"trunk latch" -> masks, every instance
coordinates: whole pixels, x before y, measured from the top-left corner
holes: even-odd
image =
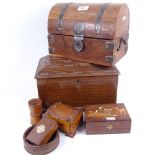
[[[75,23],[74,30],[74,35],[73,46],[76,52],[81,52],[84,48],[83,39],[84,41],[84,23],[77,23],[76,25]]]

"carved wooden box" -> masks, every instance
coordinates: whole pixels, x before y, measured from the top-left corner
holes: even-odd
[[[82,120],[83,112],[82,110],[74,107],[63,104],[59,103],[61,102],[56,102],[58,103],[54,103],[48,110],[47,109],[46,116],[49,118],[53,119],[58,122],[59,126],[59,129],[65,133],[67,135],[71,137],[73,137],[75,135],[77,127],[78,127]]]
[[[72,106],[79,107],[83,107],[87,105],[93,104],[116,103],[116,102],[118,79],[119,72],[116,67],[108,67],[100,66],[69,60],[62,59],[58,58],[54,58],[50,56],[46,56],[41,58],[39,62],[35,77],[37,81],[38,93],[39,97],[43,103],[43,108],[46,109],[50,107],[53,103],[57,102],[61,102]]]
[[[82,4],[78,3],[59,3],[54,5],[51,10],[48,17],[48,31],[49,53],[60,56],[64,58],[90,63],[98,64],[106,66],[112,66],[118,61],[126,54],[128,46],[129,17],[129,10],[126,4],[103,3],[98,4],[90,3],[86,3]]]
[[[123,133],[129,133],[131,129],[131,119],[124,105],[125,104],[105,104],[103,105],[92,105],[86,106],[85,110],[86,118],[86,134],[106,134]]]

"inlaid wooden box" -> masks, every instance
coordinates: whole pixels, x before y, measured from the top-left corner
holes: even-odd
[[[124,105],[125,104],[106,104],[102,105],[90,105],[85,107],[86,121],[86,134],[106,134],[123,133],[129,133],[131,129],[131,119]]]
[[[57,122],[54,120],[47,118],[49,117],[44,116],[34,127],[26,137],[26,140],[32,144],[40,146],[38,145],[42,145],[48,143],[48,142],[53,135],[57,132],[58,126]]]
[[[89,63],[98,64],[106,66],[112,66],[118,61],[126,54],[128,47],[128,42],[129,20],[129,10],[127,5],[118,3],[119,4],[111,3],[82,3],[84,4],[78,3],[56,3],[52,8],[49,14],[48,19],[48,31],[49,53],[58,55],[64,58],[85,62]]]
[[[72,106],[79,107],[83,107],[87,105],[93,104],[116,103],[117,92],[118,78],[119,72],[116,67],[108,67],[93,65],[88,63],[84,63],[75,61],[62,59],[58,58],[54,58],[50,56],[46,56],[41,58],[39,62],[35,77],[37,81],[38,93],[39,97],[43,103],[43,108],[46,109],[50,107],[53,103],[57,102],[61,102]]]
[[[76,130],[80,124],[82,120],[83,112],[81,109],[78,109],[74,107],[67,105],[59,103],[61,102],[56,102],[58,103],[55,103],[47,110],[46,115],[47,117],[52,119],[58,122],[59,126],[59,129],[62,131],[67,135],[71,137],[75,136]]]

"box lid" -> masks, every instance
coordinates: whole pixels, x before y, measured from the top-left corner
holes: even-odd
[[[76,31],[80,34],[84,35],[86,37],[97,38],[110,39],[114,39],[127,33],[128,33],[129,27],[129,10],[127,5],[122,3],[123,4],[107,3],[57,3],[52,7],[48,17],[48,32],[50,33],[57,34],[74,36],[76,33]]]
[[[56,120],[60,120],[62,121],[71,123],[74,122],[75,119],[78,115],[79,114],[81,113],[82,116],[82,110],[68,105],[62,104],[61,102],[57,102],[55,103],[47,110],[46,115],[47,117],[52,118]]]
[[[103,104],[99,105],[90,105],[85,107],[86,115],[86,120],[87,122],[98,121],[109,121],[126,120],[130,120],[130,117],[127,110],[126,111],[126,106],[125,108],[124,104]]]
[[[87,63],[80,62],[76,61],[52,57],[53,56],[47,55],[49,56],[42,57],[39,62],[36,72],[35,77],[36,79],[51,78],[73,77],[98,76],[105,76],[114,75],[118,75],[119,73],[118,69],[114,66],[115,67],[107,67],[95,65]]]

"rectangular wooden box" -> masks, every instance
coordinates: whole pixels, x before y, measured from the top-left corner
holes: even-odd
[[[50,107],[53,103],[57,102],[61,102],[72,106],[79,107],[83,107],[87,105],[93,104],[116,103],[117,92],[118,78],[119,72],[116,67],[108,67],[100,66],[69,60],[62,59],[58,58],[54,58],[50,56],[46,56],[41,58],[39,62],[35,77],[37,81],[38,93],[39,97],[43,103],[43,108],[46,109]]]
[[[49,140],[57,130],[58,129],[58,125],[57,122],[53,120],[48,118],[49,117],[43,117],[34,127],[27,136],[26,139],[28,141],[32,144],[38,145],[42,145],[48,143]]]
[[[126,54],[128,47],[128,42],[129,20],[129,10],[126,4],[103,3],[98,4],[90,3],[86,3],[82,4],[78,3],[59,3],[54,5],[51,10],[48,17],[48,31],[49,53],[58,55],[64,58],[90,63],[98,64],[106,66],[112,66],[118,61]]]
[[[86,134],[107,134],[124,133],[129,133],[131,129],[131,119],[124,105],[125,104],[105,104],[103,105],[92,105],[86,106],[85,110],[86,116]]]
[[[59,125],[59,129],[62,131],[67,135],[71,137],[73,137],[75,135],[77,127],[78,127],[82,120],[83,112],[81,109],[76,109],[78,108],[73,107],[63,104],[59,103],[61,102],[56,102],[58,103],[54,103],[48,110],[47,109],[46,116],[49,118],[53,119],[58,122]]]

